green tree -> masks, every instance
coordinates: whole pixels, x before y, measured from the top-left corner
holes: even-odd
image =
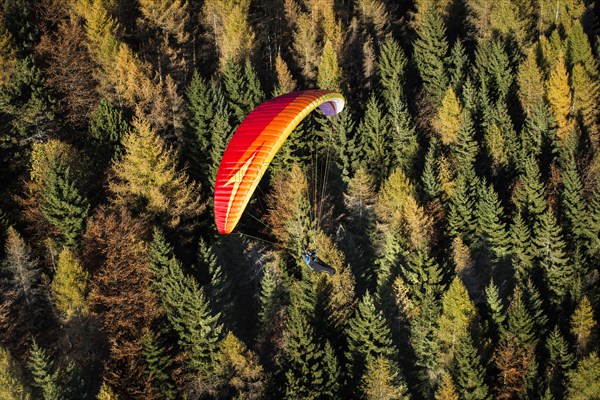
[[[561,393],[564,393],[566,377],[566,373],[572,369],[575,359],[569,349],[568,343],[562,335],[557,324],[550,333],[546,341],[546,349],[548,353],[548,360],[546,366],[546,370],[545,374],[546,382],[552,393],[559,397]]]
[[[571,86],[573,90],[573,113],[578,119],[581,125],[588,134],[593,145],[596,149],[600,143],[600,127],[598,123],[599,112],[596,106],[600,100],[600,84],[596,78],[585,70],[581,64],[577,64],[572,68],[571,81]]]
[[[478,196],[478,201],[476,206],[477,234],[477,244],[484,253],[483,260],[492,262],[492,269],[504,263],[510,252],[510,238],[505,224],[503,220],[504,210],[496,192],[493,186],[482,181],[480,185]]]
[[[364,153],[364,163],[366,170],[370,172],[374,178],[377,186],[390,174],[392,159],[390,154],[389,137],[391,128],[389,122],[389,120],[381,110],[381,105],[373,94],[367,103],[364,117],[357,129],[356,133],[361,139],[361,146]]]
[[[545,189],[542,181],[538,163],[534,158],[529,158],[525,163],[525,170],[521,177],[522,187],[518,188],[515,194],[515,201],[518,210],[522,210],[524,218],[530,229],[535,229],[539,223],[541,216],[547,208],[545,194]]]
[[[384,317],[382,312],[377,310],[373,298],[368,291],[359,303],[354,315],[349,321],[346,333],[348,338],[348,350],[346,355],[349,365],[349,371],[355,382],[358,383],[360,378],[364,375],[367,367],[368,359],[380,356],[386,357],[390,362],[396,363],[397,351],[393,344],[390,330]]]
[[[474,183],[470,178],[461,173],[456,180],[456,186],[448,207],[447,222],[449,233],[453,236],[460,236],[465,242],[469,244],[473,242],[476,230],[475,200],[474,195],[471,191],[471,187]]]
[[[581,64],[591,77],[595,77],[598,73],[597,68],[598,66],[593,54],[589,39],[583,28],[582,24],[580,20],[575,20],[572,29],[567,38],[567,47],[566,56],[568,64],[572,69],[576,64]]]
[[[514,217],[513,222],[510,228],[510,240],[511,246],[510,248],[512,265],[515,272],[515,276],[519,282],[534,272],[533,271],[533,263],[536,250],[531,235],[531,230],[529,229],[521,215],[521,213],[517,212]]]
[[[448,53],[448,43],[446,37],[446,30],[444,23],[436,6],[432,5],[425,13],[425,19],[422,26],[417,31],[417,38],[414,43],[414,55],[416,64],[420,75],[423,82],[424,88],[436,105],[440,104],[448,88],[449,80],[447,74],[447,69],[446,60]]]
[[[44,350],[34,340],[31,346],[28,364],[28,368],[32,377],[32,385],[36,391],[36,395],[41,399],[46,400],[60,400],[65,399],[63,391],[60,384],[60,371],[54,368],[54,364]]]
[[[280,306],[281,289],[279,279],[273,267],[265,266],[262,279],[261,280],[261,290],[259,298],[260,303],[258,317],[259,324],[258,325],[261,332],[261,339],[265,339],[274,327],[274,318],[275,318]]]
[[[600,360],[595,352],[594,352],[579,362],[576,368],[568,373],[569,382],[567,386],[567,390],[566,399],[571,400],[586,400],[595,398],[600,391]]]
[[[91,116],[88,131],[90,138],[90,150],[94,155],[93,159],[96,163],[96,167],[101,171],[105,170],[107,166],[112,160],[121,156],[122,152],[121,140],[129,130],[130,126],[121,109],[114,106],[109,100],[102,98],[97,108]]]
[[[489,388],[485,381],[486,374],[483,366],[481,362],[481,358],[474,344],[470,334],[461,337],[458,343],[455,357],[454,376],[456,384],[456,388],[459,395],[466,400],[485,400],[490,399]]]
[[[545,281],[552,295],[550,299],[553,304],[558,305],[562,303],[567,295],[572,291],[575,281],[574,269],[572,264],[566,255],[565,244],[560,227],[557,223],[552,211],[549,209],[541,215],[539,224],[535,230],[536,259],[538,264],[544,272],[545,276]]]
[[[171,380],[170,375],[173,361],[164,349],[159,337],[150,329],[142,338],[143,350],[143,354],[145,361],[146,372],[150,381],[152,395],[158,398],[162,398],[170,400],[175,398],[175,387]]]
[[[82,267],[81,263],[71,251],[65,248],[59,255],[57,269],[51,284],[51,291],[56,302],[57,307],[65,316],[67,320],[74,315],[84,315],[88,312],[88,307],[86,299],[89,275]]]
[[[425,158],[424,166],[421,178],[423,189],[428,200],[432,200],[438,197],[441,190],[441,186],[437,176],[438,164],[438,160],[437,156],[438,150],[437,140],[433,139],[430,142]]]
[[[259,79],[249,59],[246,60],[243,66],[233,61],[228,61],[223,68],[222,76],[222,80],[225,90],[226,98],[235,118],[235,125],[237,125],[259,104],[264,100],[264,94],[261,88]]]

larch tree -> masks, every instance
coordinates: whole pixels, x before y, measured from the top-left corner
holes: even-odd
[[[252,55],[255,35],[249,20],[249,16],[250,0],[209,0],[204,3],[202,10],[202,22],[207,32],[210,32],[211,36],[219,55],[219,59],[220,67],[223,68],[227,62],[239,62]]]
[[[526,114],[530,114],[533,106],[537,103],[543,100],[544,86],[542,78],[542,73],[537,63],[535,49],[533,48],[529,48],[525,60],[519,65],[517,77],[519,99],[522,107]]]
[[[73,252],[65,248],[59,255],[56,272],[51,284],[51,292],[56,302],[57,307],[67,320],[73,316],[78,315],[85,315],[88,311],[88,306],[86,298],[89,281],[89,274],[83,268],[80,261]]]
[[[594,317],[593,309],[587,296],[584,296],[580,301],[570,319],[570,332],[575,337],[577,346],[576,346],[578,354],[586,354],[589,348],[589,346],[592,340],[593,330],[597,327],[597,323]]]
[[[557,125],[557,137],[561,140],[565,140],[572,129],[572,120],[570,115],[572,107],[572,96],[571,89],[569,85],[569,75],[565,65],[564,58],[560,56],[556,65],[551,72],[546,83],[546,96]]]
[[[277,85],[274,91],[274,95],[279,95],[291,92],[295,90],[297,86],[297,83],[289,69],[288,65],[281,55],[279,52],[275,60],[275,69],[277,77]]]
[[[435,400],[457,400],[459,399],[457,391],[451,375],[447,372],[443,372],[441,380],[439,386],[435,393]]]
[[[0,347],[0,397],[4,400],[28,400],[29,396],[22,381],[22,377],[21,377],[15,361],[8,350]]]
[[[3,17],[0,21],[0,72],[0,85],[6,84],[11,76],[12,69],[16,60],[15,59],[15,51],[14,47],[12,43],[12,38],[10,32],[6,29]]]
[[[463,112],[462,107],[452,87],[448,87],[442,101],[437,115],[433,122],[433,125],[440,137],[441,141],[444,145],[449,145],[455,143],[457,139],[457,135],[463,121]]]
[[[123,157],[114,163],[112,169],[113,177],[109,183],[109,187],[114,204],[125,206],[143,217],[161,223],[165,228],[180,232],[191,230],[206,207],[200,199],[199,186],[190,180],[186,173],[178,170],[175,155],[171,149],[167,148],[159,136],[153,131],[148,123],[142,120],[135,120],[133,131],[123,139],[124,153]]]
[[[361,391],[365,400],[376,400],[380,399],[397,400],[403,400],[409,398],[406,385],[402,380],[399,372],[396,367],[388,358],[383,355],[378,355],[367,360],[366,369],[361,381]]]
[[[321,89],[339,90],[341,83],[341,70],[339,66],[337,57],[332,42],[328,40],[324,46],[318,68],[317,79],[317,86]]]
[[[125,209],[114,212],[101,207],[89,223],[85,238],[84,251],[87,260],[98,264],[89,266],[94,272],[90,287],[89,302],[91,311],[99,320],[109,343],[110,356],[106,362],[105,380],[116,390],[130,396],[143,396],[148,395],[150,388],[144,373],[144,367],[142,337],[157,318],[159,313],[157,298],[149,286],[151,276],[150,261],[146,254],[144,240],[146,226],[139,220],[135,220]]]

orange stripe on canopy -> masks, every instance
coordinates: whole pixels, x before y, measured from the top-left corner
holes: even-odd
[[[214,206],[215,220],[219,233],[226,234],[231,233],[239,221],[243,212],[269,164],[281,146],[290,134],[307,115],[318,107],[328,117],[343,111],[345,100],[341,94],[330,90],[306,90],[286,94],[265,102],[260,105],[249,114],[240,125],[234,134],[223,155],[217,174],[214,193]]]

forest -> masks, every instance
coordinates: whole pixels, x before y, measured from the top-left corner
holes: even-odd
[[[600,9],[590,0],[0,0],[0,400],[230,399],[418,399],[454,400],[600,399]],[[221,156],[238,125],[260,103],[287,92],[315,88],[336,90],[346,98],[345,110],[330,118],[315,110],[295,129],[273,159],[233,234],[220,235],[215,228],[213,194]],[[318,257],[336,270],[334,276],[311,271],[301,257],[306,249],[318,249]]]

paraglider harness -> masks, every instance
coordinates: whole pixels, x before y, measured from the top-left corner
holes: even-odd
[[[330,275],[335,275],[335,269],[329,266],[316,256],[317,250],[309,250],[307,249],[302,256],[305,262],[312,271],[319,272],[324,272]]]

